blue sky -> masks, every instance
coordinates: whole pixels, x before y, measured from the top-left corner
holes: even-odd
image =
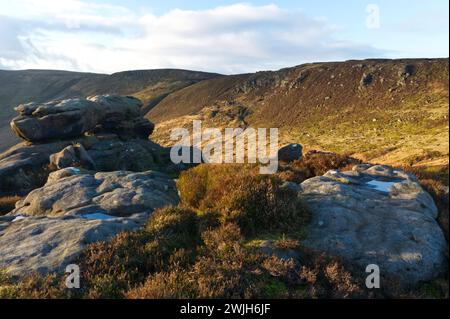
[[[229,73],[253,72],[259,70],[276,69],[308,62],[369,58],[432,57],[448,57],[449,37],[449,2],[445,0],[356,0],[334,1],[330,0],[308,1],[297,0],[261,1],[207,1],[81,0],[0,0],[0,68],[9,69],[41,68],[110,73],[127,69],[180,68]]]

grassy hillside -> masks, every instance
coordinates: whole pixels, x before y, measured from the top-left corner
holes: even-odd
[[[13,109],[18,104],[33,101],[43,102],[54,99],[76,97],[82,97],[97,94],[113,94],[134,95],[142,99],[144,103],[144,114],[148,111],[162,99],[170,93],[205,79],[209,79],[218,75],[209,73],[180,70],[164,69],[160,70],[153,70],[131,71],[116,73],[111,75],[42,70],[10,71],[0,71],[0,152],[19,141],[10,131],[9,122],[16,114]]]
[[[171,94],[149,112],[147,116],[157,123],[156,140],[169,146],[168,131],[173,126],[189,126],[193,119],[203,119],[206,125],[223,126],[280,127],[280,143],[298,142],[312,148],[351,154],[365,160],[395,164],[448,165],[448,82],[449,76],[448,59],[403,59],[399,60],[372,60],[306,64],[274,72],[260,72],[253,74],[219,77],[190,86]]]

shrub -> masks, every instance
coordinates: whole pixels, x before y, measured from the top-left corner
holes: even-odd
[[[151,240],[151,236],[143,231],[133,233],[121,233],[108,242],[100,242],[89,245],[78,259],[76,263],[80,265],[81,273],[81,294],[85,295],[91,298],[116,298],[121,297],[121,291],[128,288],[133,282],[143,280],[146,274],[152,266],[148,263],[145,248],[146,243]]]
[[[80,269],[82,269],[82,283],[84,283],[82,294],[91,298],[118,298],[123,296],[123,292],[140,283],[151,273],[164,270],[173,265],[185,265],[193,261],[195,250],[201,239],[198,229],[198,219],[196,213],[186,208],[170,207],[155,211],[149,220],[144,230],[132,233],[121,233],[108,242],[95,243],[88,246],[79,258]]]
[[[261,254],[256,251],[244,249],[241,244],[243,239],[238,226],[234,224],[226,224],[216,229],[205,232],[203,236],[205,246],[197,260],[191,267],[182,269],[175,268],[168,272],[157,273],[150,276],[143,285],[131,290],[125,295],[129,298],[245,298],[266,297],[279,298],[286,297],[288,293],[287,287],[291,284],[290,280],[296,276],[292,261],[284,261]]]
[[[165,299],[174,298],[178,299],[185,298],[193,298],[195,295],[195,291],[193,287],[193,283],[191,282],[188,274],[183,270],[182,269],[175,271],[163,272],[157,273],[149,277],[144,284],[127,292],[124,296],[129,299]]]
[[[363,277],[355,277],[353,273],[357,273],[343,264],[339,259],[326,256],[325,254],[317,254],[311,251],[304,251],[304,257],[305,262],[299,272],[299,275],[303,283],[303,289],[299,290],[296,297],[301,298],[344,298],[361,297],[364,292],[361,288],[364,284]]]
[[[155,240],[162,242],[168,248],[192,248],[199,244],[200,238],[198,226],[198,219],[197,214],[192,210],[187,208],[169,207],[168,208],[157,210],[150,218],[146,226],[146,230],[151,233]]]
[[[310,151],[300,160],[294,161],[293,163],[282,165],[280,168],[280,172],[276,175],[283,180],[300,183],[307,179],[325,174],[329,170],[333,169],[350,170],[352,166],[361,163],[361,161],[346,155],[342,155],[326,152]]]
[[[38,273],[31,273],[23,278],[18,282],[14,282],[10,277],[3,277],[3,282],[0,282],[0,299],[4,298],[13,299],[44,299],[57,298],[59,299],[72,297],[72,295],[65,285],[64,279],[54,274],[42,275]]]
[[[276,248],[285,249],[294,249],[292,250],[298,249],[300,245],[299,241],[294,239],[288,238],[283,234],[280,238],[276,239],[273,243]]]
[[[218,191],[218,197],[223,196],[221,189],[229,183],[244,176],[252,175],[256,175],[256,170],[254,166],[233,164],[226,165],[210,164],[202,164],[183,172],[178,180],[177,187],[180,192],[181,201],[186,205],[195,208],[204,208],[209,205],[205,202],[205,198],[208,194],[210,196],[209,200],[214,200],[211,190],[213,189]]]
[[[282,187],[282,182],[278,177],[266,175],[258,175],[254,169],[238,165],[222,165],[222,166],[203,164],[181,174],[177,184],[180,191],[183,204],[205,211],[210,211],[218,213],[222,223],[234,222],[238,224],[246,236],[251,236],[258,233],[278,230],[287,231],[300,228],[307,219],[308,215],[295,191]]]

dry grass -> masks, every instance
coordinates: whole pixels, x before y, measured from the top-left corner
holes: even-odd
[[[279,172],[277,176],[283,180],[289,181],[297,183],[301,183],[305,180],[313,177],[325,174],[329,170],[333,169],[350,170],[355,165],[361,163],[361,161],[346,155],[341,155],[327,152],[311,151],[304,155],[303,159],[288,164],[284,163],[281,164]]]
[[[227,224],[214,230],[208,231],[203,234],[205,245],[200,255],[192,266],[186,269],[175,268],[168,272],[157,273],[149,277],[144,284],[130,291],[125,295],[129,298],[253,298],[257,297],[284,298],[289,296],[287,287],[296,277],[294,266],[292,262],[284,261],[255,252],[246,250],[242,246],[243,238],[240,233],[239,227],[233,224]],[[273,289],[274,284],[276,288],[281,286],[283,289]]]
[[[181,174],[177,184],[181,197],[182,203],[202,211],[210,211],[218,213],[223,223],[230,222],[237,223],[247,237],[258,233],[278,230],[285,231],[301,228],[308,219],[308,214],[294,190],[281,187],[283,181],[277,177],[257,174],[255,168],[238,165],[213,165],[203,164]]]

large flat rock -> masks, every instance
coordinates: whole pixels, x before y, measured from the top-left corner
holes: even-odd
[[[23,276],[33,271],[44,273],[53,271],[64,273],[64,268],[76,258],[87,244],[95,242],[108,240],[120,232],[136,230],[144,224],[149,214],[139,214],[128,218],[96,219],[91,219],[80,217],[55,217],[37,216],[13,219],[9,217],[0,217],[0,269],[5,269],[12,275]]]
[[[431,279],[443,271],[447,262],[445,255],[447,244],[442,231],[436,221],[438,211],[430,195],[423,190],[415,177],[402,171],[383,166],[357,165],[353,171],[346,172],[330,171],[323,176],[312,178],[301,183],[301,195],[312,214],[312,220],[308,228],[308,237],[303,243],[306,247],[340,257],[353,264],[361,266],[362,272],[368,264],[378,264],[381,274],[398,277],[404,284],[413,284]]]
[[[50,174],[46,184],[42,187],[34,190],[16,204],[16,208],[8,215],[21,216],[58,216],[96,214],[105,214],[115,216],[127,216],[138,213],[149,212],[161,207],[178,204],[178,194],[175,182],[166,175],[162,173],[151,171],[136,173],[126,171],[104,172],[93,173],[76,168],[66,168]]]
[[[164,174],[151,171],[136,173],[124,171],[93,173],[75,168],[67,168],[51,173],[44,186],[33,191],[16,204],[16,208],[6,216],[0,217],[0,269],[7,269],[11,274],[21,276],[33,271],[45,272],[60,271],[77,256],[87,244],[98,241],[105,241],[123,231],[133,231],[144,225],[151,213],[158,208],[178,204],[178,194],[174,181]]]

